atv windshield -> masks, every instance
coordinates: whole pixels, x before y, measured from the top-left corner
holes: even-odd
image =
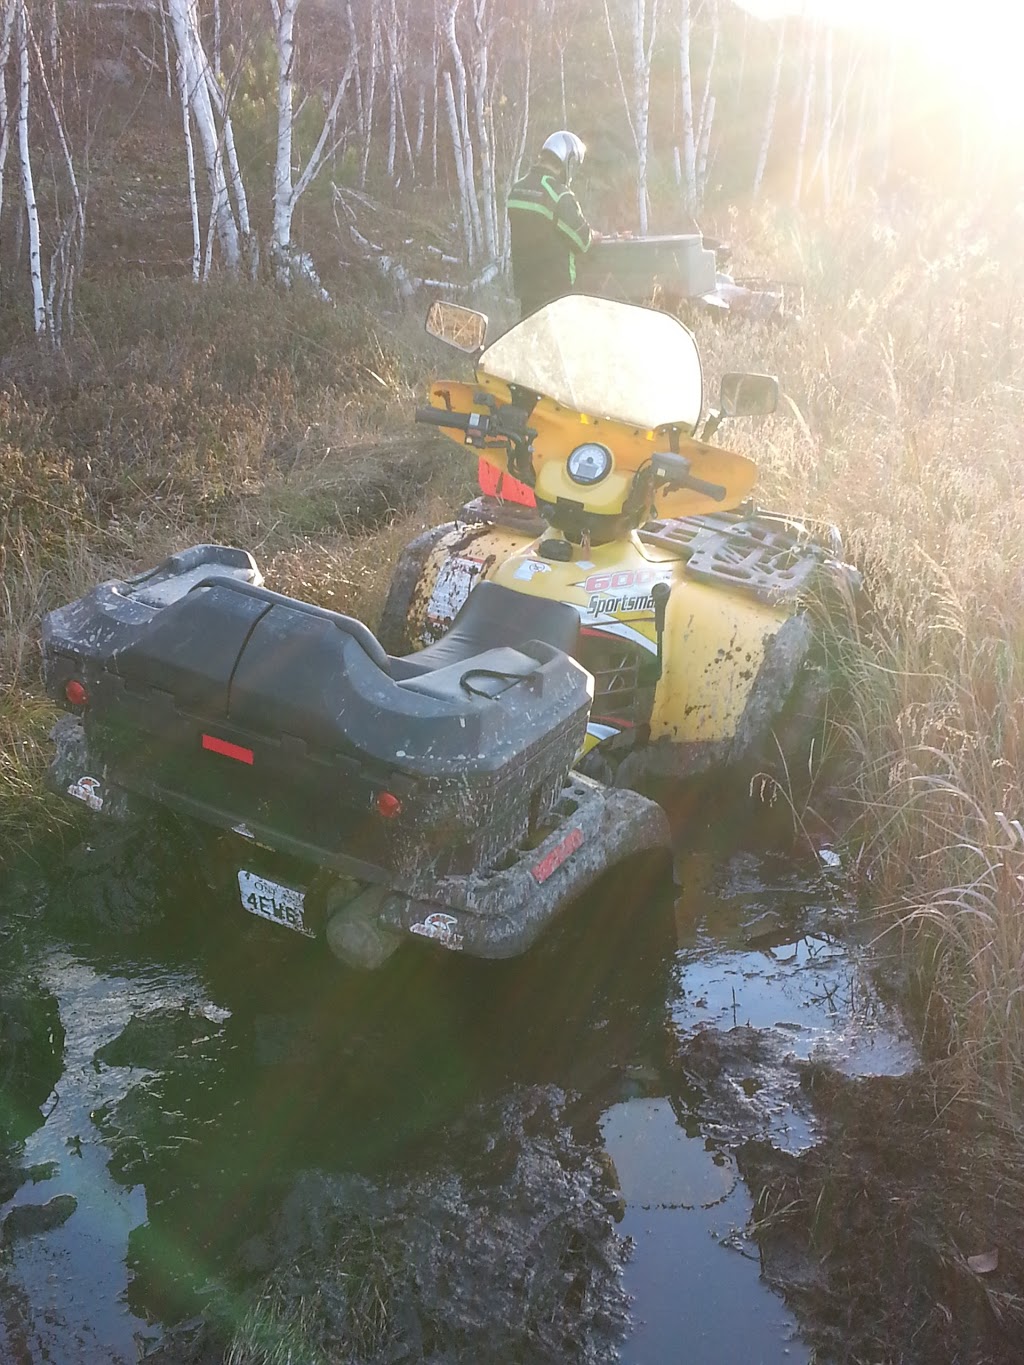
[[[683,324],[669,314],[624,303],[582,295],[569,295],[553,302],[524,319],[483,351],[477,364],[480,373],[549,398],[564,407],[592,417],[612,419],[644,430],[674,425],[691,434],[699,421],[703,399],[701,366],[695,338]]]

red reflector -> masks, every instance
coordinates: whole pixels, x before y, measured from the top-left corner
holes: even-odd
[[[64,689],[66,698],[71,705],[78,706],[84,706],[89,700],[88,693],[82,682],[77,679],[71,679],[66,684]]]
[[[584,842],[584,836],[578,828],[572,830],[556,847],[530,869],[533,877],[538,884],[542,883],[550,877]]]
[[[202,748],[217,753],[243,763],[252,765],[254,761],[254,755],[252,750],[229,742],[214,736],[204,733],[202,737]]]
[[[390,792],[385,791],[378,794],[375,803],[376,810],[384,819],[396,818],[402,811],[402,804],[399,798]]]

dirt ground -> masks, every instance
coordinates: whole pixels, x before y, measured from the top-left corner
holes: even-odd
[[[748,1142],[737,1154],[742,1173],[755,1197],[754,1227],[764,1275],[794,1307],[820,1359],[852,1365],[1008,1365],[1024,1356],[1024,1172],[1006,1160],[1016,1144],[1013,1135],[996,1131],[977,1110],[946,1090],[938,1074],[922,1071],[909,1078],[871,1077],[850,1080],[812,1063],[803,1068],[802,1085],[827,1131],[824,1141],[796,1157],[761,1142]]]

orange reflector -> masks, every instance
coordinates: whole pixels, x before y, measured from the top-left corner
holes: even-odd
[[[399,798],[390,792],[385,791],[378,794],[375,803],[375,807],[379,815],[386,819],[396,818],[402,811],[402,804]]]
[[[539,885],[547,880],[584,842],[584,834],[577,828],[571,831],[560,843],[530,869],[532,877]]]
[[[202,748],[222,755],[251,766],[254,762],[254,755],[252,750],[229,742],[212,735],[202,733]]]
[[[84,706],[89,700],[88,693],[82,682],[77,679],[71,679],[66,684],[64,689],[66,698],[71,705],[78,706]]]

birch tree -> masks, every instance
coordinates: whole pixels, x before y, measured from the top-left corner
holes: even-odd
[[[20,260],[20,243],[27,243],[28,288],[34,334],[59,346],[66,328],[74,324],[73,297],[84,245],[85,211],[61,106],[60,63],[61,42],[57,16],[52,6],[46,9],[40,38],[33,27],[33,13],[26,0],[0,0],[0,228],[15,227],[16,245],[12,256]],[[44,235],[37,192],[36,158],[46,166],[47,202],[53,214],[52,230]],[[19,198],[8,194],[7,174],[12,145],[15,149]]]
[[[637,148],[637,203],[639,232],[643,237],[648,231],[648,170],[650,138],[650,95],[651,67],[656,36],[659,0],[632,0],[633,93],[635,105],[635,132]]]
[[[682,162],[684,198],[687,209],[693,214],[697,209],[696,146],[693,104],[693,89],[691,59],[691,0],[680,0],[679,41],[679,65]]]
[[[795,175],[793,193],[793,204],[799,204],[803,189],[805,157],[816,76],[817,27],[813,26],[808,34],[805,45],[806,67],[803,82],[801,104],[801,118],[795,160]]]
[[[710,128],[713,117],[714,99],[712,92],[712,83],[718,49],[721,25],[720,20],[720,12],[717,0],[711,0],[711,35],[701,100],[699,117],[697,122],[696,141],[699,148],[702,144],[706,148],[710,140]],[[703,197],[703,184],[698,180],[701,197]]]
[[[11,139],[11,122],[8,103],[6,72],[10,54],[17,10],[17,0],[3,0],[0,21],[0,222],[2,222],[6,171]]]
[[[340,107],[353,73],[354,55],[350,54],[349,63],[338,83],[315,145],[297,179],[294,178],[293,160],[295,83],[294,78],[295,45],[294,24],[300,0],[269,0],[275,26],[278,64],[277,133],[273,193],[273,218],[271,240],[271,256],[275,273],[280,283],[290,282],[298,265],[308,275],[308,266],[301,262],[292,241],[292,225],[297,202],[321,170],[334,149],[334,141]]]
[[[649,153],[650,98],[651,67],[656,36],[659,0],[625,0],[629,31],[631,63],[630,89],[627,93],[609,2],[604,0],[604,11],[614,63],[636,157],[636,188],[639,232],[645,236],[648,230],[648,193],[647,180]]]
[[[484,245],[484,228],[477,199],[474,140],[470,125],[468,77],[456,22],[462,0],[441,0],[441,23],[446,44],[447,62],[443,76],[445,97],[462,213],[464,236],[468,259],[472,262],[478,258]]]
[[[786,31],[786,23],[784,17],[779,23],[779,30],[768,102],[755,171],[752,193],[754,199],[758,198],[763,180],[775,125],[784,59]]]
[[[834,28],[829,24],[826,28],[823,58],[823,66],[822,123],[823,133],[819,158],[824,206],[829,209],[831,201],[831,163],[830,156],[834,129],[833,114],[833,44]]]
[[[22,194],[26,218],[29,248],[29,269],[34,330],[37,336],[43,336],[46,330],[46,313],[43,289],[39,221],[29,136],[30,102],[29,26],[24,0],[15,0],[15,42],[17,59],[18,99],[17,127]]]
[[[57,94],[52,86],[49,72],[60,71],[58,26],[55,11],[50,8],[47,38],[48,61],[45,57],[31,28],[28,34],[36,64],[36,72],[56,143],[55,164],[63,166],[65,192],[70,206],[62,212],[59,193],[55,194],[55,243],[51,252],[44,304],[47,330],[55,345],[61,345],[65,323],[73,326],[74,316],[73,301],[75,284],[83,256],[86,223],[84,201],[80,190],[74,162]]]
[[[441,85],[450,138],[467,257],[471,264],[481,258],[496,262],[507,255],[504,201],[525,150],[529,113],[533,5],[527,0],[500,5],[499,0],[437,0],[444,52]]]
[[[211,231],[208,238],[205,273],[209,271],[214,230],[218,239],[225,264],[230,271],[238,272],[241,262],[241,233],[229,190],[226,164],[224,128],[218,126],[217,111],[211,88],[216,82],[205,51],[199,29],[197,0],[166,0],[180,66],[179,85],[183,106],[196,129],[203,152],[209,186]],[[222,109],[222,123],[229,128],[229,116]],[[190,184],[190,199],[194,189]]]

